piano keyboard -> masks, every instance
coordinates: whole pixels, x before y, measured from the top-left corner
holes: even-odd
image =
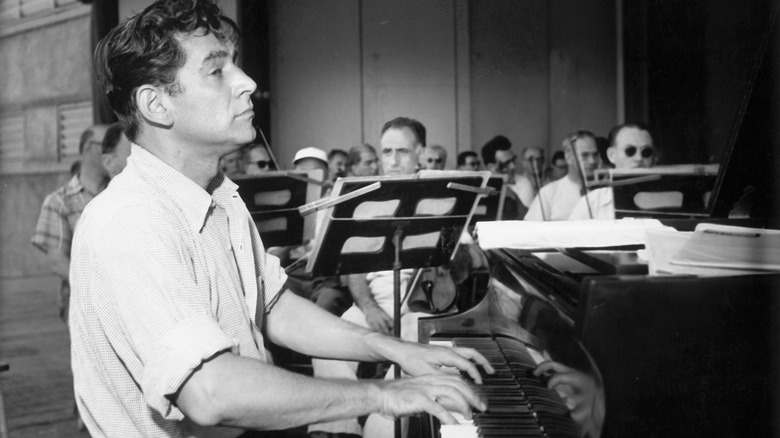
[[[533,371],[542,359],[540,355],[520,341],[510,338],[462,337],[444,343],[440,337],[431,343],[473,348],[483,354],[497,372],[492,375],[483,375],[483,384],[475,388],[487,400],[488,408],[486,412],[474,412],[472,421],[456,416],[462,423],[458,425],[442,425],[439,429],[439,437],[445,438],[478,437],[482,438],[497,437],[537,437],[546,438],[569,437],[579,437],[579,431],[562,399],[555,391],[547,388],[541,378],[533,375]]]

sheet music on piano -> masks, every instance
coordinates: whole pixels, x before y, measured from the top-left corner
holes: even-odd
[[[598,248],[637,245],[644,245],[646,241],[646,230],[668,228],[656,219],[622,219],[619,220],[559,221],[551,222],[521,221],[477,222],[476,231],[478,244],[484,250],[498,248],[525,249],[529,250],[566,247],[587,248]]]

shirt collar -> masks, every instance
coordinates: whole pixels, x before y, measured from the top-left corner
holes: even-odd
[[[80,181],[79,175],[74,175],[68,182],[65,187],[65,196],[71,196],[79,193],[84,190],[84,188]]]
[[[156,187],[163,192],[181,209],[194,232],[200,232],[209,213],[210,208],[216,199],[222,199],[236,192],[237,185],[225,177],[214,190],[214,197],[196,183],[143,148],[135,144],[131,145],[131,153],[128,159],[128,167],[133,165],[145,178],[153,178],[157,180]]]

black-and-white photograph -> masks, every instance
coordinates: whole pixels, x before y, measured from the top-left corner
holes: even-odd
[[[522,437],[558,438],[780,436],[780,103],[780,1],[769,0],[0,0],[0,438],[98,437],[385,438]]]

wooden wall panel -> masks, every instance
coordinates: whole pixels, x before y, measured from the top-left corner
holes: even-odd
[[[346,149],[362,141],[361,120],[361,82],[359,18],[359,2],[355,0],[297,0],[293,2],[283,0],[274,2],[271,9],[271,108],[272,146],[282,167],[290,167],[295,150],[314,145],[327,151],[333,148]]]
[[[510,138],[517,153],[524,146],[546,146],[550,121],[549,94],[548,25],[548,2],[544,0],[473,0],[469,2],[470,10],[471,64],[471,101],[473,149],[478,152],[486,142],[496,135],[500,134]]]
[[[417,119],[427,127],[428,144],[442,144],[453,157],[457,144],[456,85],[455,4],[452,0],[431,0],[423,2],[412,0],[401,0],[390,2],[379,0],[363,1],[364,121],[367,142],[377,145],[382,125],[396,116],[405,116]],[[454,167],[454,158],[448,158],[449,167]]]

